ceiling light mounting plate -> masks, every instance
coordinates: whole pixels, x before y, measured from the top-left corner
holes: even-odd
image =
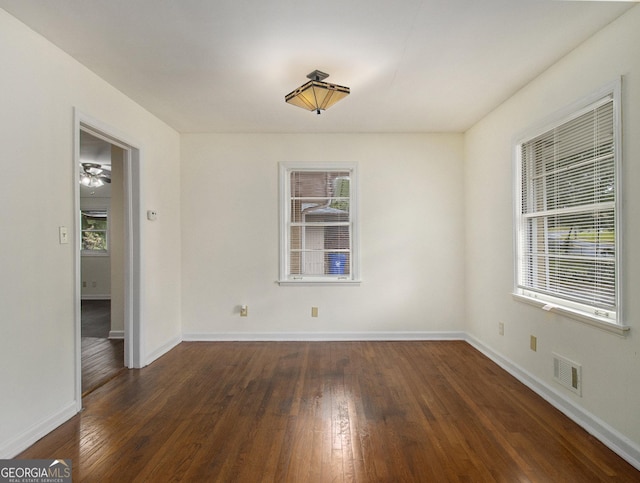
[[[309,73],[306,77],[312,80],[321,81],[329,77],[329,74],[323,72],[318,70],[314,70],[313,72]]]

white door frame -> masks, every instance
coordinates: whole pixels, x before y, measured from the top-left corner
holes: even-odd
[[[78,412],[82,409],[81,342],[81,267],[80,254],[81,250],[80,197],[79,181],[80,169],[80,131],[87,132],[124,150],[124,164],[123,168],[124,186],[124,261],[125,265],[124,298],[124,365],[129,368],[141,368],[144,364],[142,337],[143,315],[142,305],[141,224],[141,152],[139,145],[115,129],[74,108],[74,193],[74,248],[75,282],[74,286],[75,310],[75,358],[76,374],[75,389]]]

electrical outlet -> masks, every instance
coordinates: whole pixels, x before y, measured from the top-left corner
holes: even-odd
[[[532,335],[530,337],[530,349],[533,351],[537,351],[537,337]]]
[[[242,305],[240,308],[240,316],[243,317],[247,317],[248,315],[248,306],[246,305]]]
[[[318,317],[318,307],[312,307],[311,310],[311,316],[314,317]]]
[[[503,336],[504,334],[504,323],[500,322],[499,325],[499,335]]]

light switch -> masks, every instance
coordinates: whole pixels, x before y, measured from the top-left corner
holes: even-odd
[[[68,244],[69,242],[68,234],[68,230],[66,226],[60,226],[59,229],[59,243],[62,244]]]

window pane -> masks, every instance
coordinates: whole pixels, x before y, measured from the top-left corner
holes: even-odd
[[[290,245],[292,250],[319,250],[324,251],[332,249],[339,249],[348,250],[350,247],[350,230],[349,226],[293,226],[290,230]]]
[[[82,250],[107,251],[107,243],[106,232],[90,231],[84,231],[82,234]]]
[[[293,198],[302,197],[318,197],[349,196],[349,191],[348,182],[350,178],[349,172],[343,171],[295,171],[291,173],[291,193]]]
[[[94,230],[98,230],[105,231],[107,228],[107,222],[106,218],[88,218],[86,219],[87,229]]]
[[[81,213],[82,225],[82,230],[101,230],[105,231],[107,228],[107,215],[106,211],[84,211]]]
[[[351,270],[350,253],[346,252],[323,251],[317,250],[302,250],[290,252],[290,257],[291,275],[313,275],[317,276],[328,275],[349,275]]]
[[[346,252],[327,252],[327,273],[337,275],[346,275],[350,273],[350,254]]]
[[[287,247],[288,253],[287,276],[300,275],[308,275],[320,277],[333,277],[352,273],[351,259],[352,241],[352,207],[351,172],[347,170],[302,169],[289,171],[287,181],[289,188],[287,203],[288,226]]]
[[[551,258],[550,266],[549,283],[552,291],[560,291],[570,298],[574,300],[605,308],[613,307],[615,300],[615,287],[613,282],[614,270],[613,262],[605,262],[594,259],[574,258]]]
[[[81,236],[82,250],[89,251],[107,251],[107,234],[108,222],[106,210],[85,210],[81,212]]]
[[[602,212],[552,216],[548,218],[548,249],[551,254],[564,255],[598,257],[613,258],[615,253],[615,234],[613,210]]]
[[[335,226],[333,227],[326,227],[324,232],[325,240],[325,248],[330,249],[339,249],[348,250],[350,247],[350,226]]]

